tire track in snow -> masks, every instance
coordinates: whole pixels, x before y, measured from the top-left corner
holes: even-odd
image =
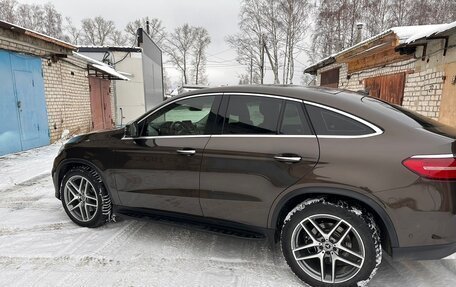
[[[0,236],[6,236],[20,234],[26,232],[28,233],[33,232],[54,231],[61,230],[74,225],[74,224],[69,221],[65,221],[65,222],[52,223],[48,224],[38,225],[28,228],[0,228]]]
[[[128,239],[130,238],[146,225],[146,222],[139,221],[135,220],[126,220],[118,223],[123,223],[127,225],[125,225],[101,246],[101,247],[94,251],[94,254],[99,254],[106,253],[110,254],[115,251],[114,249],[119,248],[121,244],[125,244],[128,243]]]
[[[18,183],[13,183],[13,185],[9,187],[0,190],[0,193],[17,192],[19,188],[29,187],[34,185],[47,178],[50,178],[50,172],[44,172],[26,180]]]

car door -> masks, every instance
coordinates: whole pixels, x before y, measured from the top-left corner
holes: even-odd
[[[213,135],[206,146],[201,167],[200,200],[204,215],[208,217],[223,219],[244,224],[263,227],[267,226],[267,217],[273,201],[280,193],[310,172],[318,161],[319,153],[317,138],[313,133],[306,117],[302,101],[269,96],[231,94],[227,103],[222,104],[220,110],[227,110],[222,116],[223,133],[219,135]]]
[[[122,148],[117,151],[117,168],[115,173],[116,183],[121,204],[125,206],[145,208],[198,215],[202,215],[199,200],[199,176],[203,150],[209,139],[221,97],[213,95],[184,98],[173,102],[165,106],[141,120],[137,124],[140,134],[138,138],[123,138],[122,143]]]

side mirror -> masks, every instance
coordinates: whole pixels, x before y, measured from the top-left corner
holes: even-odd
[[[135,138],[139,136],[139,132],[137,123],[133,122],[129,122],[125,127],[124,136],[127,137],[131,138]]]

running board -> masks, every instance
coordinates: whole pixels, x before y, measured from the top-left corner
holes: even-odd
[[[179,214],[175,215],[163,214],[159,214],[149,211],[146,212],[120,208],[116,210],[115,213],[138,219],[151,220],[157,221],[168,224],[178,226],[200,231],[218,234],[240,238],[258,240],[266,238],[265,234],[262,233],[236,227],[227,226],[220,224],[209,222],[205,222],[205,219],[198,220],[200,217],[190,218],[185,218],[188,216]],[[198,218],[196,221],[195,218]]]

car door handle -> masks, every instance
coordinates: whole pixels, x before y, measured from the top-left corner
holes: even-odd
[[[274,159],[280,162],[291,163],[296,163],[301,161],[302,157],[295,155],[277,155],[273,157],[275,158]]]
[[[196,150],[192,149],[178,149],[177,152],[178,154],[190,156],[196,154]]]

